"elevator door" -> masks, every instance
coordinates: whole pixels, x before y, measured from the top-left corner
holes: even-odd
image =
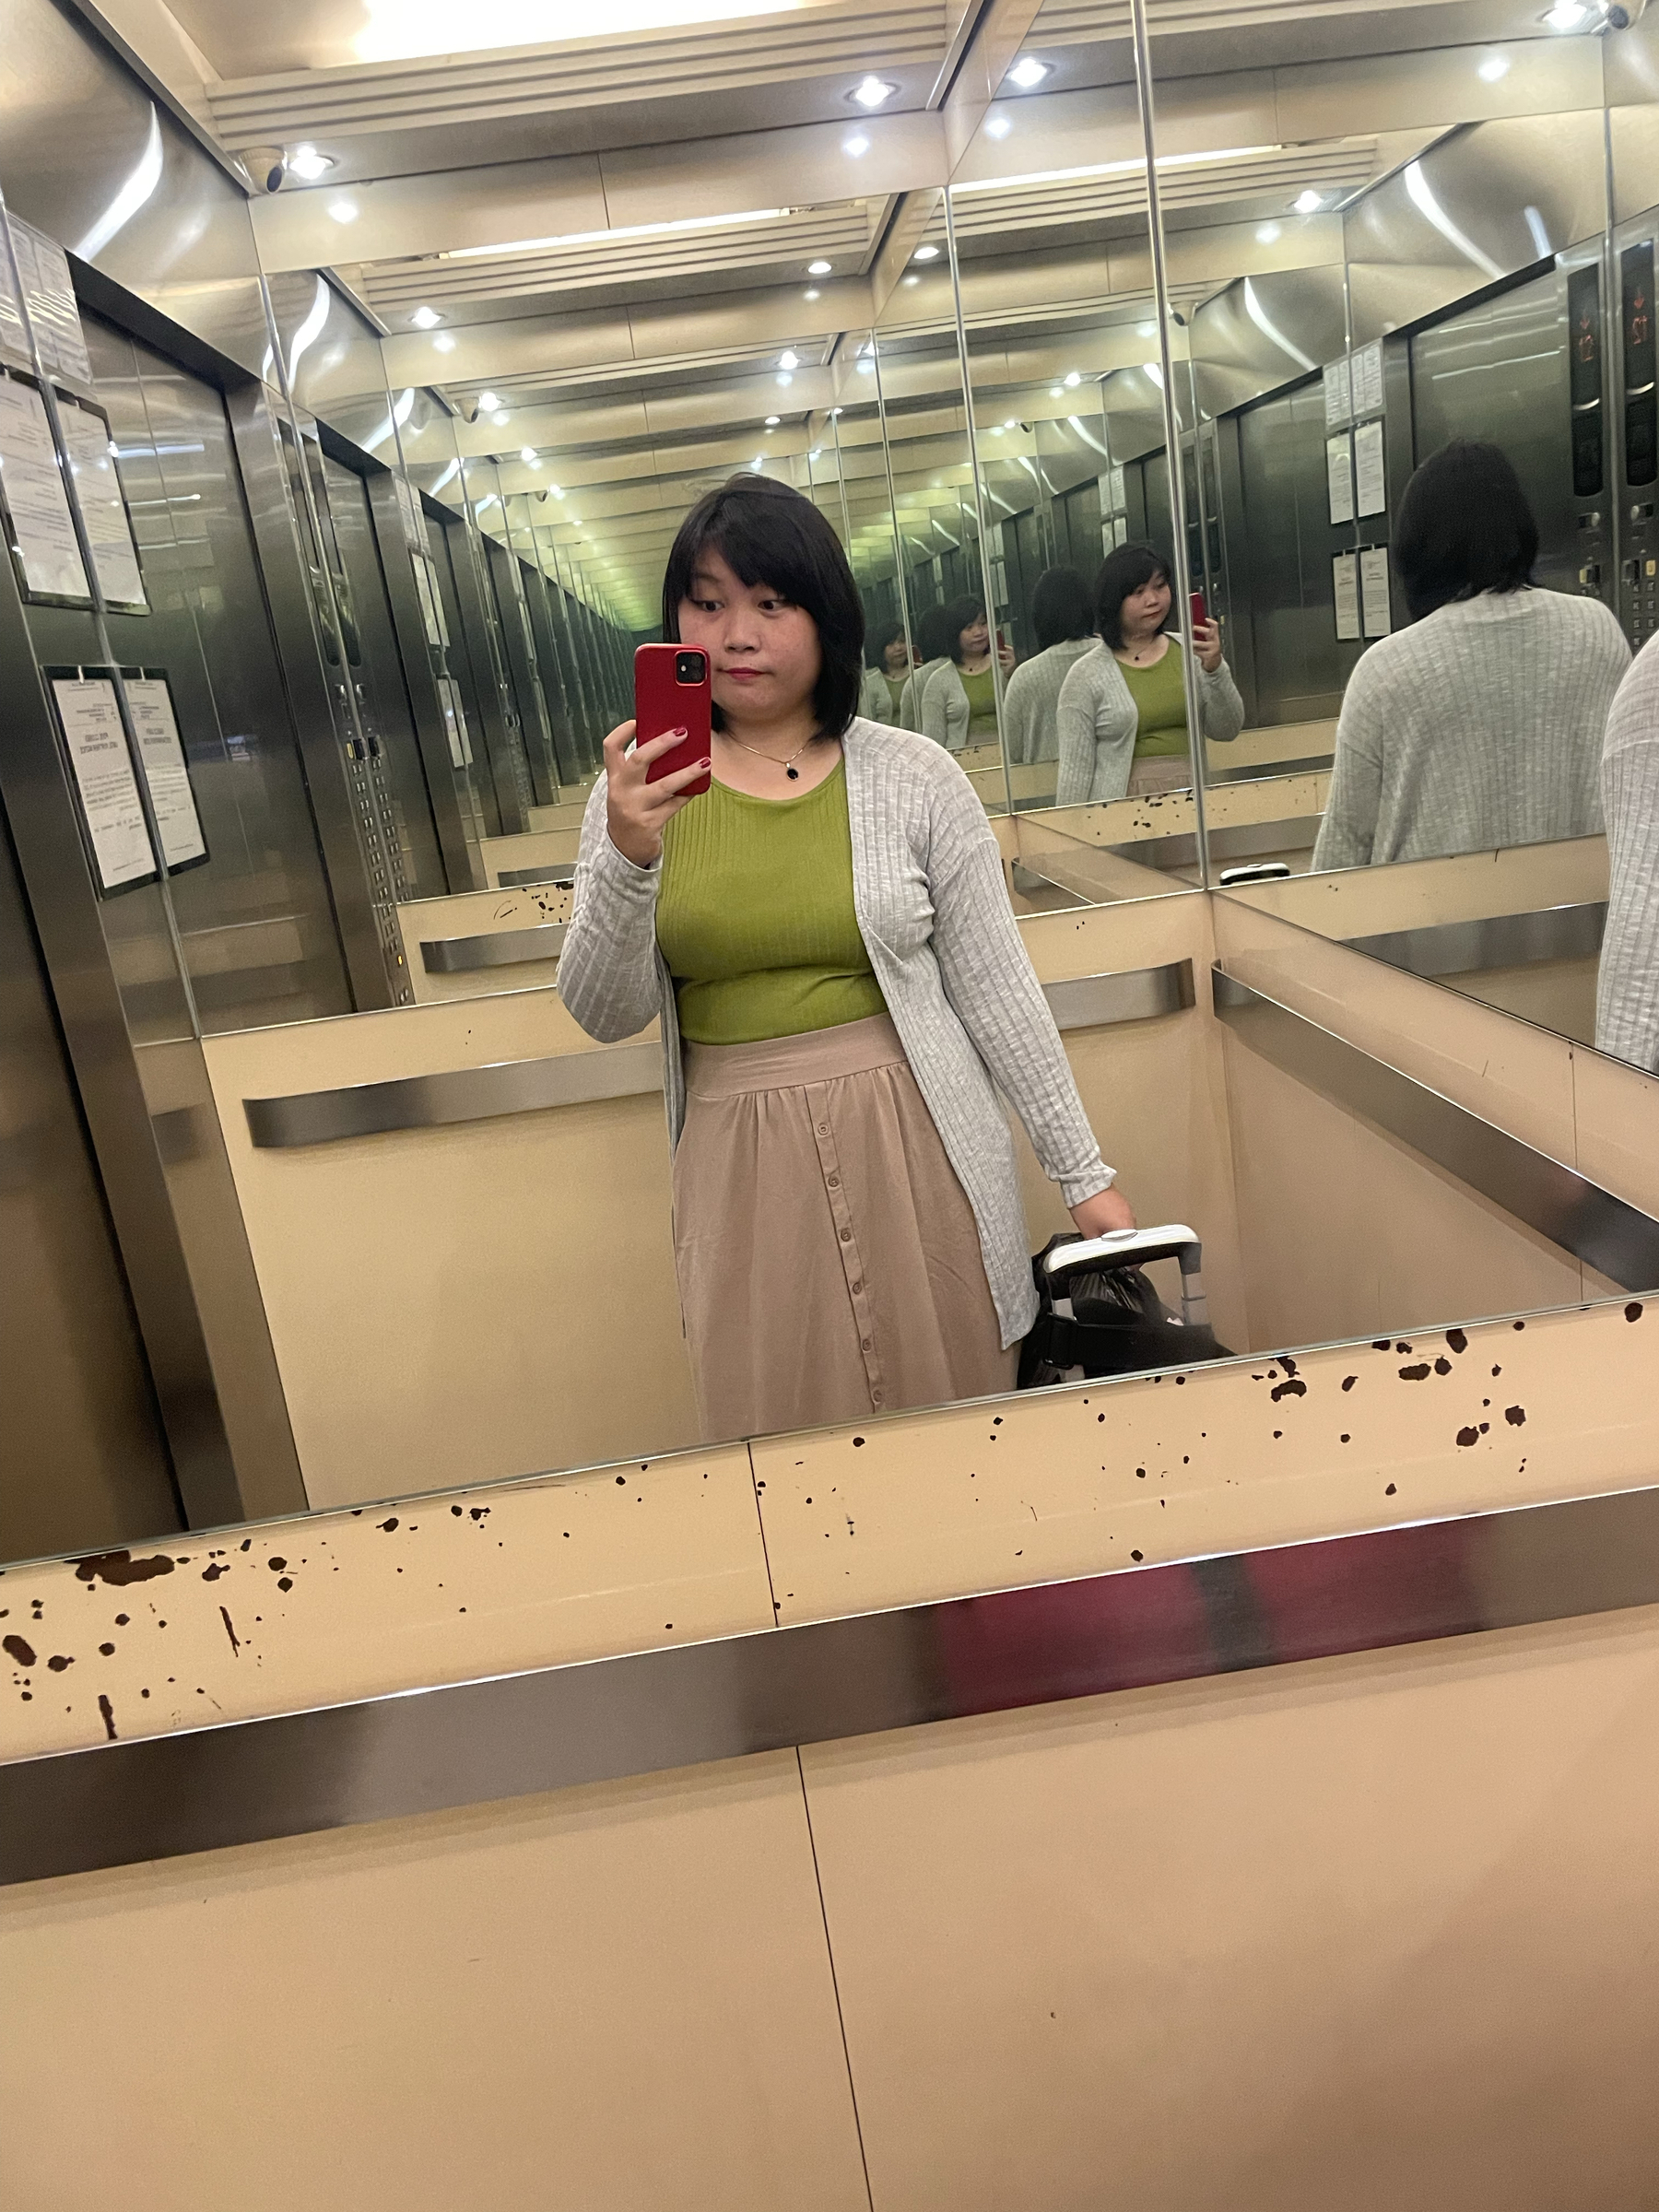
[[[66,1551],[105,1549],[160,1536],[184,1524],[121,1267],[8,835],[0,820],[0,1560]]]
[[[322,465],[331,521],[354,618],[355,636],[348,657],[359,715],[371,750],[378,747],[392,837],[401,869],[400,897],[410,900],[441,895],[449,889],[413,714],[403,673],[366,482],[333,456],[324,456]]]
[[[1325,467],[1323,386],[1312,382],[1249,407],[1238,417],[1241,509],[1228,572],[1235,590],[1229,603],[1232,619],[1249,622],[1254,685],[1246,700],[1251,721],[1268,724],[1320,719],[1338,712],[1344,686],[1360,649],[1336,638],[1333,556],[1353,547],[1352,527],[1331,525]]]

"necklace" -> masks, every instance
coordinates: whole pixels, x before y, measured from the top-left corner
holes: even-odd
[[[781,760],[756,748],[736,738],[727,730],[722,734],[730,742],[775,766],[782,768],[789,781],[798,780],[799,772],[793,764],[819,735],[816,731],[791,755]]]

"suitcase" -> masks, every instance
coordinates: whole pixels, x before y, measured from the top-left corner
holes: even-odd
[[[1060,1382],[1149,1371],[1231,1357],[1210,1330],[1202,1282],[1202,1246],[1193,1230],[1181,1224],[1122,1231],[1096,1239],[1057,1234],[1032,1261],[1041,1312],[1022,1347],[1018,1382],[1021,1389],[1045,1387]],[[1176,1315],[1164,1304],[1143,1267],[1165,1257],[1178,1260],[1182,1277],[1182,1312]]]

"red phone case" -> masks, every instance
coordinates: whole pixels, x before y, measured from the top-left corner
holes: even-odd
[[[1208,617],[1205,596],[1202,592],[1194,592],[1190,594],[1190,606],[1191,618],[1194,628],[1207,623]]]
[[[637,647],[634,672],[636,742],[642,744],[677,727],[686,727],[689,736],[648,767],[647,781],[653,782],[710,758],[712,747],[712,677],[709,655],[700,649],[663,642]],[[682,682],[677,672],[681,657],[697,652],[703,674],[700,682]],[[685,789],[688,796],[707,793],[712,778],[707,774]]]

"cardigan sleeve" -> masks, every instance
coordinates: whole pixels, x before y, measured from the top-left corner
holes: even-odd
[[[1061,687],[1055,717],[1058,754],[1056,805],[1064,806],[1087,804],[1092,793],[1095,761],[1095,700],[1087,657],[1068,670]]]
[[[959,789],[941,787],[934,794],[927,870],[934,912],[933,946],[947,997],[992,1077],[1019,1116],[1044,1173],[1058,1185],[1065,1203],[1073,1207],[1112,1185],[1116,1172],[1104,1164],[1053,1018],[1009,906],[996,837],[965,778]]]
[[[1242,728],[1245,716],[1244,703],[1225,658],[1213,674],[1198,667],[1201,721],[1206,742],[1226,743],[1235,740]]]
[[[607,827],[606,780],[602,773],[591,793],[582,828],[571,913],[559,963],[557,986],[560,999],[582,1029],[598,1041],[610,1043],[638,1034],[661,1012],[655,932],[656,902],[662,877],[662,858],[644,869],[629,861],[611,841]]]
[[[1382,795],[1382,724],[1372,704],[1377,687],[1366,674],[1363,659],[1350,679],[1338,719],[1335,747],[1335,759],[1324,818],[1315,842],[1310,871],[1317,873],[1371,864]]]
[[[1648,647],[1636,658],[1609,718],[1600,780],[1607,824],[1610,870],[1609,904],[1599,969],[1595,1041],[1598,1050],[1659,1074],[1659,661]]]

